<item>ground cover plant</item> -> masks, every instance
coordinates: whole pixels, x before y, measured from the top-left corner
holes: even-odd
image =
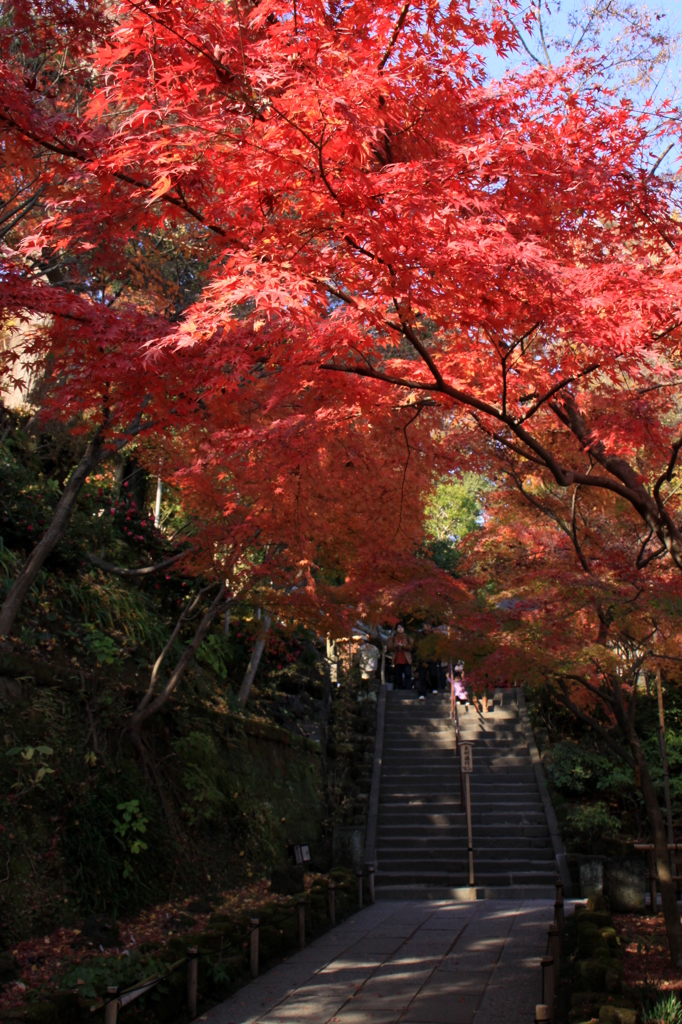
[[[276,895],[264,879],[221,893],[189,901],[186,897],[162,903],[131,917],[90,917],[81,928],[63,926],[51,933],[16,943],[3,962],[4,991],[0,994],[0,1009],[4,1020],[22,1020],[28,1008],[30,1019],[48,1024],[93,1019],[93,1010],[100,1009],[107,985],[117,984],[124,988],[155,975],[166,975],[171,965],[183,957],[189,947],[200,948],[200,999],[206,1007],[244,983],[248,976],[248,935],[251,917],[259,917],[261,963],[265,967],[294,952],[298,945],[297,897]],[[337,868],[330,876],[309,875],[300,891],[307,901],[307,933],[310,940],[328,929],[328,882],[333,880],[339,921],[354,911],[357,888],[353,872]],[[126,1019],[155,1022],[190,1020],[182,1008],[186,978],[186,969],[171,976],[152,993],[126,1011]]]

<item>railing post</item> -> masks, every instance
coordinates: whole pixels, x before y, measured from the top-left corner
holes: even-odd
[[[358,904],[358,908],[361,909],[363,908],[363,876],[362,871],[357,871],[356,874],[357,884]]]
[[[558,926],[555,924],[551,924],[548,929],[549,935],[550,954],[553,960],[553,968],[554,986],[555,990],[558,988],[560,964],[560,938]]]
[[[470,777],[468,773],[464,775],[465,782],[466,804],[468,843],[469,877],[469,886],[474,887],[474,872],[473,843],[471,810]]]
[[[541,959],[542,981],[542,1005],[546,1005],[550,1012],[549,1020],[553,1022],[554,1018],[555,990],[554,979],[554,961],[552,957],[545,957]]]
[[[649,853],[648,859],[649,863],[649,885],[650,893],[651,913],[654,917],[657,913],[657,876],[655,850],[653,846]]]
[[[192,947],[188,949],[187,992],[187,1004],[189,1013],[192,1018],[196,1017],[197,1011],[198,987],[198,947]]]
[[[375,869],[374,865],[369,865],[368,868],[369,892],[371,905],[375,903]]]
[[[299,938],[300,948],[304,950],[306,939],[305,905],[305,900],[302,899],[298,901],[298,912]]]
[[[251,928],[250,941],[250,970],[252,978],[257,978],[259,973],[259,918],[252,918],[250,921]]]
[[[554,905],[554,922],[557,926],[559,930],[560,943],[563,947],[563,933],[565,925],[564,905],[562,899],[561,901],[557,900]]]
[[[119,1003],[117,998],[118,992],[118,986],[107,986],[106,992],[107,994],[107,1000],[105,1005],[104,1024],[117,1024]]]
[[[328,881],[328,902],[330,922],[332,926],[336,926],[335,894],[335,883],[332,881]]]

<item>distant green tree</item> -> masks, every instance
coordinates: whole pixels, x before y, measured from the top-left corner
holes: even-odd
[[[427,502],[425,529],[430,554],[439,567],[453,573],[459,560],[458,546],[464,538],[481,524],[483,513],[483,495],[492,488],[490,483],[483,477],[475,473],[467,472],[460,477],[448,476],[439,481]]]
[[[479,474],[468,472],[459,477],[451,476],[443,478],[437,485],[426,505],[426,533],[435,540],[457,543],[480,525],[483,510],[482,505],[482,495],[491,489],[489,482]]]

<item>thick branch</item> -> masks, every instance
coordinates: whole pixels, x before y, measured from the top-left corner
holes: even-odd
[[[164,570],[177,562],[196,549],[196,546],[192,546],[167,559],[153,565],[134,569],[130,569],[116,566],[91,554],[87,556],[91,563],[104,571],[123,577],[140,577]]]

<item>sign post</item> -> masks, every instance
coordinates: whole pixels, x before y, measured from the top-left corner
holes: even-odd
[[[473,751],[472,744],[468,743],[460,743],[461,759],[461,769],[464,779],[468,842],[469,878],[469,886],[474,887],[473,839],[472,832],[471,807],[470,782],[470,776],[473,771]]]

